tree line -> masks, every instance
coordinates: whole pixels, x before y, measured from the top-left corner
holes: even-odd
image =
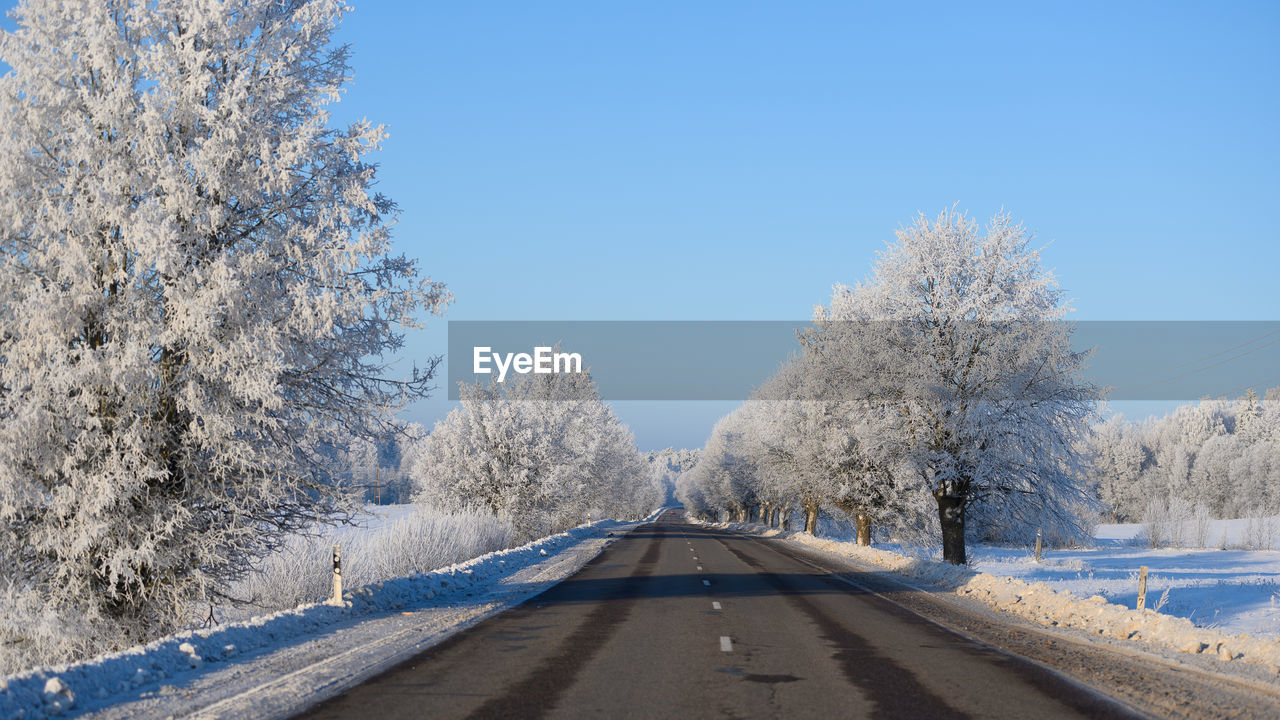
[[[1262,401],[1252,389],[1236,400],[1208,399],[1180,406],[1166,416],[1133,423],[1118,415],[1099,424],[1089,439],[1088,450],[1094,461],[1087,479],[1105,505],[1107,517],[1113,522],[1142,522],[1149,511],[1158,512],[1153,501],[1175,509],[1174,515],[1184,515],[1198,508],[1213,518],[1238,518],[1280,515],[1280,389],[1273,388]]]

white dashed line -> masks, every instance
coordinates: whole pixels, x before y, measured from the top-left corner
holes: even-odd
[[[713,601],[712,604],[712,608],[715,610],[722,610],[721,603],[717,601]]]
[[[720,636],[720,650],[723,652],[732,652],[732,642],[730,637],[726,636]]]
[[[710,586],[710,584],[709,580],[705,580],[705,578],[702,582],[704,586]]]

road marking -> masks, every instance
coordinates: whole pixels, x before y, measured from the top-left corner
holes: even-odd
[[[703,566],[699,565],[697,566],[697,570],[701,571],[703,570]]]
[[[722,608],[721,603],[717,601],[713,601],[712,604],[712,608],[715,610],[721,610]]]
[[[726,636],[720,636],[720,650],[723,652],[732,652],[732,642],[730,637]]]
[[[702,582],[704,586],[710,586],[710,584],[709,580],[705,580],[705,578]]]

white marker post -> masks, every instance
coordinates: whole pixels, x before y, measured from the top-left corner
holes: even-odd
[[[343,591],[340,547],[337,543],[332,546],[333,586],[333,594],[330,603],[336,606],[342,606],[342,595]]]
[[[1042,529],[1037,529],[1035,549],[1035,559],[1036,563],[1040,563],[1042,554]]]
[[[1139,586],[1136,609],[1140,611],[1144,609],[1147,588],[1148,566],[1140,566],[1139,577]]]

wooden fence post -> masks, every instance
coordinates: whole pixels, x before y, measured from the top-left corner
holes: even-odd
[[[1041,563],[1042,549],[1042,529],[1037,529],[1035,549],[1035,560],[1037,563]]]
[[[340,547],[337,543],[332,546],[333,582],[333,593],[330,603],[339,607],[342,603],[343,585],[342,580],[341,557]]]
[[[1145,601],[1147,588],[1148,566],[1140,566],[1139,577],[1139,588],[1136,606],[1138,610],[1143,610],[1145,606]]]

